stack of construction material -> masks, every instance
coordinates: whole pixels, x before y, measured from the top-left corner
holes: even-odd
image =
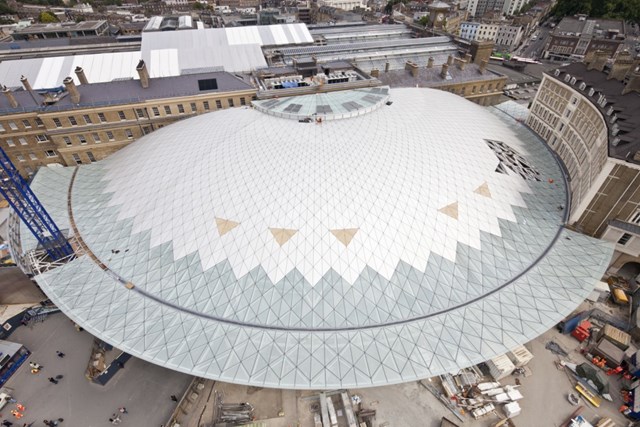
[[[607,324],[600,331],[598,335],[598,342],[605,340],[609,341],[617,347],[621,349],[622,351],[626,351],[629,347],[631,339],[630,335],[623,331],[614,327],[613,325]]]
[[[571,334],[574,337],[580,342],[582,342],[587,339],[590,335],[590,333],[591,323],[587,320],[583,320],[578,326]]]
[[[524,366],[529,363],[533,357],[533,355],[525,346],[521,345],[511,350],[507,355],[512,362],[516,367],[520,367]]]
[[[495,406],[492,404],[488,404],[472,411],[472,415],[476,420],[481,417],[485,415],[490,413],[495,410]]]
[[[512,418],[520,414],[521,413],[521,409],[520,405],[516,402],[513,402],[508,404],[504,405],[504,410],[505,414],[508,418]]]
[[[486,363],[490,370],[490,374],[495,380],[499,380],[511,374],[515,370],[515,365],[511,361],[507,355],[501,355],[487,361]]]

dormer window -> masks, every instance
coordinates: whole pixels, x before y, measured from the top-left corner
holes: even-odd
[[[580,91],[581,90],[585,90],[586,88],[586,83],[582,82],[581,82],[579,86]]]

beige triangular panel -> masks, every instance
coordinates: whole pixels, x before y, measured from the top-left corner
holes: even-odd
[[[330,230],[333,235],[342,243],[346,246],[348,246],[355,235],[359,229],[357,228],[350,229],[340,229]]]
[[[475,190],[474,189],[474,193],[490,198],[491,198],[491,193],[487,182],[485,182]]]
[[[224,235],[239,225],[241,223],[230,220],[219,218],[215,218],[220,237]]]
[[[268,228],[277,242],[281,247],[296,234],[298,230],[291,229],[275,228]]]
[[[439,212],[443,213],[457,220],[458,218],[458,202],[454,202],[454,203],[448,205],[444,207],[439,209]]]

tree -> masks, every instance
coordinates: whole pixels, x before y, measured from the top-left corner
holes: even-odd
[[[59,22],[59,20],[55,14],[50,11],[43,11],[39,14],[38,19],[38,21],[42,23],[52,23]]]
[[[426,27],[429,23],[430,21],[429,16],[423,16],[423,17],[419,19],[418,23],[422,26]]]

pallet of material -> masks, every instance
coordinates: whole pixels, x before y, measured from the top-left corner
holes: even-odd
[[[598,341],[605,339],[609,341],[622,350],[626,351],[629,347],[631,339],[630,335],[623,331],[607,323],[598,333]]]
[[[486,364],[489,368],[490,374],[495,380],[499,380],[508,376],[514,371],[515,365],[511,361],[507,355],[502,355],[491,359],[486,362]]]
[[[579,383],[575,385],[575,389],[590,403],[596,408],[600,406],[602,401],[601,398],[594,394],[589,390],[585,387]]]
[[[523,344],[511,350],[507,355],[512,362],[516,367],[521,367],[526,365],[533,359],[533,355]]]

